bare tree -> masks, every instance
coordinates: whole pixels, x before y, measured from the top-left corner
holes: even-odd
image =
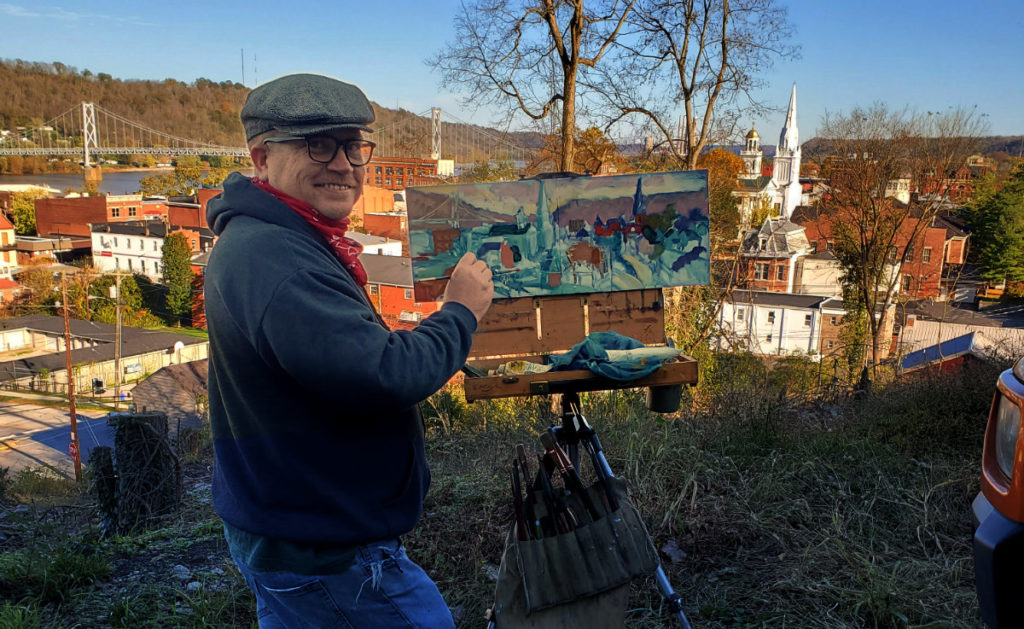
[[[505,108],[509,120],[519,111],[537,122],[561,109],[560,133],[561,139],[560,171],[570,171],[574,162],[578,80],[583,70],[595,68],[619,33],[636,0],[468,0],[455,19],[455,38],[427,62],[441,73],[441,86],[459,88],[465,92],[465,104],[477,107],[495,104]]]
[[[741,115],[749,115],[768,110],[753,94],[765,85],[763,74],[778,59],[797,58],[799,47],[792,43],[793,30],[784,7],[777,6],[776,0],[639,0],[630,15],[627,26],[616,40],[610,58],[595,75],[588,76],[588,86],[601,96],[611,126],[620,121],[629,122],[661,140],[655,146],[673,157],[681,167],[695,169],[698,157],[706,145],[722,142],[734,134]]]
[[[908,109],[892,110],[882,103],[866,108],[856,108],[846,115],[826,115],[818,135],[824,139],[826,158],[823,172],[829,179],[829,190],[818,205],[818,228],[833,244],[833,251],[843,269],[848,298],[856,301],[846,307],[863,308],[872,349],[867,358],[876,366],[889,346],[884,340],[886,312],[895,304],[900,290],[901,266],[915,264],[921,255],[921,248],[914,249],[939,212],[944,200],[937,195],[914,194],[906,204],[886,193],[898,182],[913,191],[927,189],[965,161],[977,148],[978,139],[984,130],[983,119],[972,109],[951,109],[944,112],[919,113]]]

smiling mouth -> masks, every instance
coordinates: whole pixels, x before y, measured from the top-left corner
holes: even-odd
[[[316,187],[325,188],[331,190],[343,191],[346,190],[351,190],[353,187],[349,185],[342,184],[328,183],[322,184],[316,184]]]

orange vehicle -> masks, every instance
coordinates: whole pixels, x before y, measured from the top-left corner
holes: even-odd
[[[1024,406],[1024,358],[1020,358],[1013,366],[1000,374],[986,429],[982,462],[982,480],[981,491],[974,500],[972,507],[975,522],[974,549],[976,585],[982,618],[991,629],[1024,626],[1024,545],[1024,440],[1019,440],[1022,410]]]

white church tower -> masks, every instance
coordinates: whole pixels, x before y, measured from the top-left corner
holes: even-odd
[[[794,83],[789,103],[786,121],[780,133],[780,138],[774,161],[772,180],[778,187],[780,196],[779,203],[779,215],[786,218],[790,217],[794,209],[800,204],[802,191],[799,179],[801,160],[801,154],[796,115],[796,86]]]
[[[746,136],[745,148],[740,152],[740,156],[744,163],[745,171],[737,176],[742,178],[755,179],[761,175],[761,170],[762,152],[759,143],[759,136],[755,129],[751,128],[750,132]]]

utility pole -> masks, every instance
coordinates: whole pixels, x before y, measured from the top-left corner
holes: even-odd
[[[74,391],[74,382],[71,357],[71,342],[69,308],[67,292],[66,274],[62,272],[61,277],[62,304],[65,334],[66,369],[68,388],[69,409],[72,441],[70,450],[74,464],[76,481],[80,482],[82,478],[81,453],[77,424]]]
[[[122,323],[121,319],[120,296],[121,292],[120,288],[121,276],[120,270],[114,273],[115,276],[115,313],[116,317],[115,330],[115,411],[119,411],[120,399],[121,369],[120,365],[121,347],[121,329]]]

